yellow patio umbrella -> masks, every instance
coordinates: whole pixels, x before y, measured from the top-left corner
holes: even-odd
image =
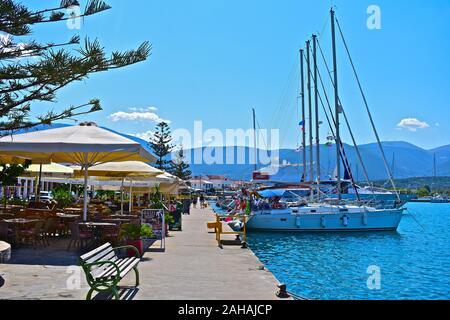
[[[135,177],[144,178],[150,178],[158,176],[165,173],[164,171],[157,169],[153,167],[148,164],[141,161],[124,161],[122,162],[113,162],[105,163],[93,166],[88,169],[88,174],[91,176],[99,177],[118,178],[122,178],[121,195],[121,214],[123,214],[123,187],[125,179],[128,178],[131,180]],[[133,185],[131,182],[130,187],[130,206],[129,210],[131,211],[132,203],[132,191]],[[75,168],[75,175],[81,175],[82,173],[81,168]]]
[[[25,172],[22,176],[25,177],[35,177],[40,174],[44,177],[68,178],[72,177],[74,173],[74,169],[57,163],[52,163],[50,164],[43,164],[41,165],[37,164],[33,164],[28,167]]]
[[[8,136],[0,138],[0,156],[23,159],[29,159],[36,163],[48,163],[52,162],[65,163],[71,163],[81,166],[84,171],[84,221],[87,217],[87,196],[88,168],[102,163],[124,161],[145,161],[154,162],[156,159],[139,143],[108,130],[98,127],[94,122],[83,123],[78,126],[71,126]]]
[[[97,165],[88,168],[88,173],[90,176],[103,177],[115,177],[119,178],[136,177],[155,177],[159,175],[164,174],[164,171],[157,169],[146,163],[141,161],[123,161],[119,162],[112,162],[104,163]],[[80,167],[74,167],[74,171],[75,175],[80,175],[84,174],[84,170],[82,171]]]
[[[36,178],[36,188],[35,193],[38,199],[39,197],[39,191],[42,177],[47,178],[60,178],[64,179],[73,177],[74,170],[70,167],[55,163],[48,164],[33,164],[29,166],[26,170],[20,177],[32,177]]]

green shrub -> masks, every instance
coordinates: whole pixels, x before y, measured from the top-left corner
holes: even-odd
[[[165,218],[165,223],[169,225],[174,223],[175,221],[173,215],[170,213],[166,212],[164,216]]]
[[[71,193],[71,192],[66,190],[62,188],[59,188],[52,191],[52,195],[55,201],[56,200],[58,204],[59,209],[60,208],[63,208],[68,206],[72,204],[74,202],[74,198]]]
[[[148,225],[144,224],[143,225],[133,224],[122,224],[120,232],[120,236],[124,239],[133,241],[134,240],[138,240],[142,237],[151,237],[153,236],[153,232],[152,228]]]

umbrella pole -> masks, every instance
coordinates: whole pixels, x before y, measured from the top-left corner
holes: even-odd
[[[88,202],[87,200],[88,194],[88,189],[87,191],[88,183],[88,165],[87,160],[88,162],[88,156],[86,152],[85,154],[85,158],[84,177],[84,197],[83,216],[83,221],[87,221]]]
[[[123,201],[124,203],[124,179],[125,181],[124,177],[122,180],[121,189],[121,215],[123,215],[124,211],[123,213],[124,206]]]
[[[131,179],[130,182],[130,192],[129,207],[129,211],[131,215],[133,202],[132,185],[133,181]]]
[[[39,188],[38,186],[39,182],[39,178],[37,177],[35,178],[34,195],[35,193],[34,201],[37,202],[38,200],[38,192]]]
[[[37,189],[35,197],[35,201],[39,202],[40,200],[41,183],[42,175],[42,164],[41,162],[39,169],[39,174],[38,178]]]

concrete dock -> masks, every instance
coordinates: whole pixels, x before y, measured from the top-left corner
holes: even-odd
[[[167,299],[206,300],[219,299],[266,300],[277,299],[276,294],[278,282],[270,272],[261,268],[262,264],[250,249],[243,249],[239,246],[224,246],[219,248],[215,239],[215,234],[207,231],[206,222],[215,220],[212,210],[208,209],[191,209],[191,215],[183,215],[183,232],[172,231],[167,239],[165,252],[146,252],[139,266],[141,285],[136,289],[131,288],[134,282],[134,274],[130,273],[120,284],[122,288],[120,292],[122,299]],[[84,299],[88,289],[83,271],[75,265],[79,253],[65,251],[65,245],[52,242],[52,246],[44,249],[19,249],[15,254],[14,250],[9,264],[0,264],[0,299]],[[97,296],[96,299],[108,299],[108,296]]]

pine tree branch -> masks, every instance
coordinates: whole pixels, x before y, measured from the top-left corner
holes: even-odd
[[[0,136],[5,134],[3,132],[8,132],[12,133],[18,130],[28,129],[40,124],[46,124],[48,125],[55,121],[69,118],[87,114],[102,110],[98,99],[94,99],[88,103],[73,107],[68,108],[62,112],[58,113],[49,112],[47,115],[38,117],[39,121],[35,122],[23,122],[19,125],[9,124],[11,123],[0,122]],[[87,111],[74,112],[80,109],[87,107],[88,106],[92,107]]]
[[[86,39],[83,47],[74,50],[58,49],[70,45],[79,43],[79,37],[73,37],[69,42],[57,44],[52,43],[40,44],[33,41],[26,43],[14,43],[12,37],[3,37],[0,46],[0,121],[0,129],[28,128],[40,123],[47,123],[97,111],[101,109],[99,102],[93,103],[91,108],[87,110],[71,107],[57,113],[52,111],[45,114],[36,116],[38,122],[32,122],[28,120],[32,101],[55,101],[57,92],[64,87],[75,81],[79,81],[88,78],[89,74],[120,68],[146,60],[151,55],[151,47],[148,42],[144,42],[136,49],[123,52],[113,52],[108,56],[97,40],[92,41]],[[47,22],[62,21],[75,18],[69,14],[62,11],[73,5],[79,5],[78,1],[72,0],[62,0],[60,6],[33,12],[14,0],[0,0],[0,30],[12,35],[27,35],[31,33],[30,25]],[[111,8],[102,0],[89,0],[83,13],[78,17],[89,16]],[[37,59],[26,59],[32,56]]]

